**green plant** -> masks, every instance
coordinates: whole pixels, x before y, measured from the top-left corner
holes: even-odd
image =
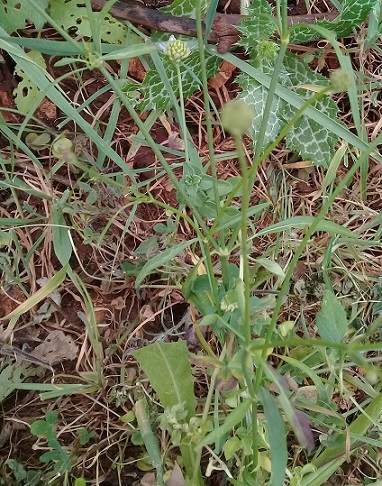
[[[55,411],[47,411],[45,415],[45,420],[37,420],[32,423],[30,427],[31,433],[39,437],[43,436],[46,438],[48,446],[51,450],[45,453],[40,456],[40,462],[47,463],[51,461],[54,463],[54,471],[60,474],[66,475],[68,473],[72,470],[72,461],[68,453],[59,442],[55,426],[58,418],[58,413]]]
[[[27,299],[9,314],[8,336],[18,327],[16,322],[65,282],[83,307],[77,314],[90,344],[92,369],[78,372],[85,385],[65,384],[12,383],[10,368],[1,373],[5,390],[28,389],[43,391],[43,400],[77,392],[102,393],[112,373],[105,369],[102,330],[108,327],[97,315],[93,281],[101,281],[100,294],[118,280],[125,289],[133,275],[137,294],[149,300],[148,291],[159,287],[167,299],[173,291],[191,306],[191,327],[202,348],[193,356],[183,341],[163,343],[161,338],[175,339],[170,330],[152,337],[153,342],[132,353],[149,383],[141,380],[147,399],[131,394],[124,380],[127,357],[123,349],[118,366],[121,380],[113,401],[117,408],[130,407],[122,416],[138,424],[130,443],[147,451],[148,458],[139,454],[138,466],[155,470],[157,484],[163,485],[180,464],[183,484],[203,486],[203,475],[221,469],[232,484],[317,485],[327,481],[352,454],[362,455],[362,447],[373,449],[372,460],[377,464],[376,448],[380,447],[378,418],[381,411],[380,371],[374,365],[382,346],[372,337],[380,328],[379,320],[369,322],[370,330],[357,331],[353,324],[361,306],[348,305],[337,274],[340,260],[347,274],[350,253],[356,262],[377,259],[360,249],[380,249],[380,221],[377,216],[359,232],[349,221],[337,223],[330,211],[360,170],[361,188],[365,188],[369,157],[379,161],[380,134],[370,143],[364,135],[359,96],[366,88],[356,82],[349,55],[335,38],[350,32],[364,20],[376,2],[343,1],[336,23],[318,22],[312,26],[287,26],[287,1],[277,1],[274,12],[266,1],[255,2],[241,26],[241,44],[249,53],[246,62],[232,53],[220,54],[204,40],[201,22],[202,13],[211,19],[214,3],[177,0],[167,11],[197,18],[198,42],[171,39],[163,50],[161,34],[129,43],[130,28],[118,28],[107,16],[105,24],[123,45],[109,45],[100,28],[110,3],[93,17],[89,0],[81,7],[70,1],[69,18],[62,15],[62,0],[56,0],[49,5],[29,0],[36,10],[36,17],[19,10],[27,18],[40,27],[44,18],[65,39],[60,42],[12,37],[1,31],[1,44],[37,89],[29,89],[25,121],[12,127],[1,118],[0,129],[14,149],[28,154],[49,191],[48,195],[14,174],[16,157],[1,161],[4,177],[0,185],[15,201],[20,220],[2,219],[1,247],[5,283],[17,282]],[[314,215],[302,196],[297,216],[293,211],[293,201],[287,201],[286,173],[277,197],[253,196],[259,168],[285,138],[288,147],[317,166],[322,185]],[[67,75],[52,81],[44,66],[25,53],[23,47],[61,55],[57,67],[67,67],[83,88],[81,76],[86,70],[98,71],[107,85],[74,108],[60,88]],[[160,167],[148,182],[137,179],[141,172],[132,168],[112,145],[122,105],[139,131],[132,146],[149,145]],[[313,71],[304,60],[288,51],[289,42],[310,41],[318,35],[327,38],[341,67],[328,79]],[[45,420],[33,422],[31,432],[46,439],[50,450],[41,456],[42,462],[54,462],[53,471],[69,476],[77,458],[57,441],[57,412],[47,412]],[[221,58],[229,61],[242,71],[237,80],[242,90],[237,100],[224,106],[219,117],[208,93],[207,78],[217,71]],[[52,142],[37,138],[21,139],[33,119],[33,112],[45,95],[63,112],[65,118]],[[187,122],[184,98],[202,87],[209,152],[206,162],[197,149]],[[235,150],[224,157],[238,159],[239,173],[218,179],[218,156],[215,151],[210,111],[234,139]],[[47,234],[52,238],[46,243],[58,259],[52,276],[38,292],[32,292],[30,262]],[[164,210],[161,221],[119,260],[119,250],[146,205]],[[174,150],[155,142],[150,131],[160,116],[159,110],[167,111],[169,119],[181,128],[182,141]],[[93,100],[111,90],[114,98],[107,123],[89,124],[84,116]],[[93,253],[109,258],[88,287],[83,276],[90,277],[78,252],[79,242],[90,246]],[[317,252],[316,288],[293,278],[298,264],[310,252]],[[73,135],[61,131],[72,120],[88,136],[94,149],[94,158],[78,153]],[[346,90],[356,130],[338,121],[334,95]],[[16,230],[42,224],[44,232],[25,255]],[[138,333],[134,322],[117,322],[118,342],[110,344],[115,354]],[[127,61],[138,56],[148,70],[143,84],[127,80]],[[177,195],[173,203],[158,197],[151,185],[164,177]],[[19,199],[19,193],[34,196],[48,205],[47,215],[36,213]],[[49,183],[64,167],[76,182],[59,191]],[[284,315],[284,303],[295,299],[302,310],[299,318]],[[362,268],[349,278],[369,299]],[[52,163],[46,172],[35,152],[49,148]],[[313,303],[322,305],[307,327],[303,308]],[[248,130],[254,142],[249,164],[244,151],[244,135]],[[79,445],[87,445],[94,434],[85,427],[79,431]],[[196,394],[194,374],[204,374],[203,396]],[[72,40],[67,28],[86,38],[83,43]],[[106,215],[98,227],[92,222],[107,206]],[[111,160],[119,168],[105,175],[104,170]],[[341,399],[350,402],[350,413],[340,410]],[[108,63],[121,60],[121,72],[114,71]],[[362,401],[353,397],[352,386],[361,391]],[[167,154],[179,156],[181,163],[170,163]],[[187,226],[187,235],[178,236],[181,223]],[[17,473],[23,482],[27,473],[20,467]],[[104,193],[116,206],[103,204]],[[145,121],[139,111],[151,111]],[[261,253],[255,246],[264,239]],[[340,137],[343,143],[336,151],[336,142]],[[114,222],[120,231],[114,239]],[[376,25],[368,40],[376,37]]]

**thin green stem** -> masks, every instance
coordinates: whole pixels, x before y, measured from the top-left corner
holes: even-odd
[[[207,227],[203,219],[198,210],[194,208],[187,194],[182,187],[179,181],[173,172],[170,166],[155,142],[152,137],[149,131],[146,127],[129,101],[127,96],[116,82],[113,77],[104,66],[100,66],[100,70],[105,78],[118,96],[141,132],[157,157],[162,166],[163,167],[178,193],[182,195],[187,205],[191,208],[193,208],[193,212],[198,221],[198,223],[205,233],[207,231]]]
[[[243,182],[241,215],[240,234],[240,245],[241,249],[240,268],[240,272],[244,287],[244,309],[242,309],[242,314],[245,343],[245,350],[243,354],[242,368],[248,391],[252,399],[252,414],[251,418],[252,440],[252,454],[253,466],[256,467],[258,460],[258,449],[257,412],[257,403],[256,396],[253,385],[253,371],[252,356],[250,350],[251,340],[250,303],[251,279],[248,255],[247,239],[248,233],[248,211],[250,200],[252,186],[248,177],[248,168],[243,147],[242,137],[239,135],[234,135],[234,141],[236,146],[241,172]]]
[[[270,343],[276,326],[278,317],[282,307],[285,298],[289,292],[290,284],[294,269],[299,260],[313,233],[316,231],[319,224],[324,218],[335,200],[339,195],[343,191],[364,161],[375,148],[382,138],[380,135],[374,142],[370,144],[368,150],[364,152],[349,170],[345,176],[340,181],[337,187],[328,198],[324,204],[310,227],[306,229],[304,237],[296,250],[287,270],[275,307],[271,320],[267,330],[266,338],[266,342]],[[257,369],[255,385],[255,393],[257,393],[262,380],[266,355],[266,347],[262,352],[262,356]]]
[[[203,33],[201,0],[196,0],[196,17],[197,37],[200,61],[203,92],[203,100],[206,116],[206,126],[208,145],[209,157],[213,186],[214,201],[216,208],[216,212],[218,212],[220,207],[220,199],[217,181],[218,181],[214,148],[212,125],[210,115],[210,108],[208,84],[206,69],[205,49]],[[222,273],[223,283],[226,289],[229,285],[228,256],[221,252],[220,255],[220,259],[222,267]],[[223,249],[224,245],[224,232],[219,234],[218,239],[219,244]]]
[[[183,92],[182,79],[179,62],[176,64],[178,81],[179,93],[179,97],[181,113],[181,122],[183,135],[185,155],[185,163],[188,164],[189,162],[188,144],[187,135],[186,117],[185,112],[185,108]]]

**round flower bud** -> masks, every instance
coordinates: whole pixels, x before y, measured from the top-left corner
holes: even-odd
[[[252,125],[252,123],[255,117],[255,112],[253,106],[249,105],[239,98],[235,100],[231,101],[224,105],[221,110],[221,121],[223,128],[234,136],[243,136]]]
[[[191,54],[191,50],[190,50],[185,42],[179,39],[178,40],[173,36],[171,36],[165,48],[165,53],[174,63],[178,63],[187,58]]]
[[[331,83],[330,86],[332,92],[342,92],[347,90],[351,83],[352,79],[352,74],[344,69],[340,68],[331,73],[330,78]]]

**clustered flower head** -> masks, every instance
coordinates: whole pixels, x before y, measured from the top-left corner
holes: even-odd
[[[190,50],[185,42],[179,39],[177,39],[172,35],[171,35],[168,42],[164,45],[162,47],[165,53],[170,59],[172,61],[177,64],[184,60],[191,54],[191,50]]]

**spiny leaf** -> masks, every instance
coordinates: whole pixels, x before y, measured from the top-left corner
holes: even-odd
[[[370,11],[378,2],[378,0],[344,0],[340,14],[334,21],[330,21],[324,20],[315,22],[315,25],[322,27],[335,32],[338,37],[343,37],[349,35],[354,27],[359,26],[367,17]],[[309,25],[303,24],[296,24],[292,26],[290,34],[290,42],[295,44],[307,42],[319,38],[319,36]]]
[[[160,10],[166,13],[170,14],[174,16],[185,17],[195,19],[196,13],[195,0],[174,0],[171,5],[161,8]],[[201,0],[201,8],[202,14],[205,14],[210,3],[210,0]]]
[[[261,40],[266,40],[270,38],[276,29],[274,18],[272,15],[272,9],[267,0],[258,0],[248,7],[248,14],[237,28],[241,32],[244,34],[237,44],[243,47],[248,51],[252,51],[257,42]]]
[[[144,97],[138,104],[138,109],[143,112],[152,109],[154,110],[165,111],[171,107],[171,98],[163,83],[160,73],[156,69],[148,71],[142,84],[138,89]],[[193,52],[180,66],[183,95],[186,98],[192,95],[200,86],[200,60],[198,52]],[[173,62],[166,58],[163,58],[163,65],[170,84],[177,98],[179,95],[179,87],[178,82],[177,69]],[[206,65],[207,77],[212,77],[218,72],[220,61],[216,57],[206,53]]]

